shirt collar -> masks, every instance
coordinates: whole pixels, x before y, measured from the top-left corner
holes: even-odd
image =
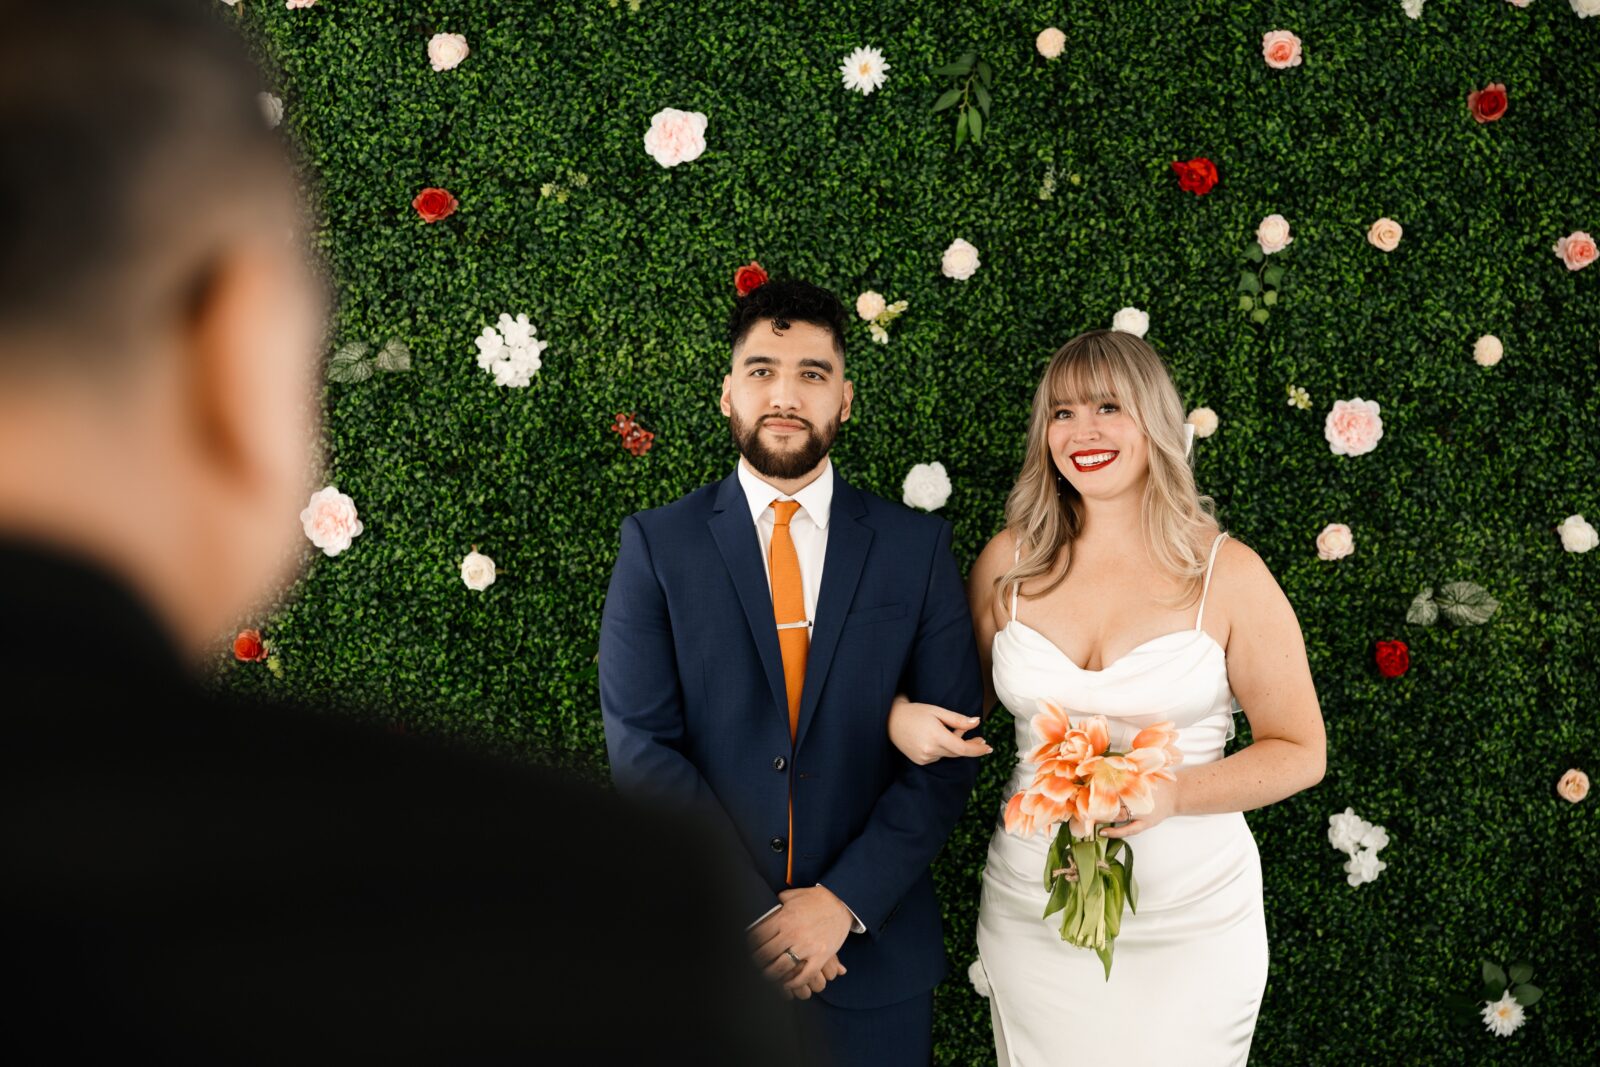
[[[801,509],[819,529],[826,529],[829,521],[834,485],[834,474],[830,458],[825,461],[823,469],[819,475],[793,495],[783,493],[762,479],[741,460],[737,466],[737,474],[754,522],[759,522],[763,513],[768,511],[773,498],[798,501]]]

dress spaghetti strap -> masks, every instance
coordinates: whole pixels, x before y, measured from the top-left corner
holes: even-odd
[[[1228,534],[1224,532],[1219,534],[1213,543],[1206,571],[1195,629],[1200,630],[1202,625],[1205,602],[1208,591],[1217,551],[1222,541]]]
[[[1012,591],[1010,611],[1010,619],[1015,622],[1016,616],[1017,596],[1020,584],[1020,580],[1012,582]],[[1014,565],[1020,561],[1020,543],[1016,548],[1014,555]]]

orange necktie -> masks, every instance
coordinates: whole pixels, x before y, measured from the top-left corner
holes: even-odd
[[[798,558],[788,524],[799,507],[799,502],[774,500],[770,505],[775,513],[775,523],[769,549],[769,570],[774,608],[785,678],[791,745],[796,737],[809,643],[803,588]],[[786,881],[792,884],[794,847],[793,836],[793,801],[791,776]]]

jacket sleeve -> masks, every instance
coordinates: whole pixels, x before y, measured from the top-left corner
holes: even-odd
[[[677,671],[673,636],[665,595],[658,580],[642,526],[633,515],[622,524],[620,548],[603,611],[599,652],[599,684],[602,718],[613,779],[620,792],[650,802],[666,802],[696,815],[731,858],[738,875],[733,893],[746,923],[751,922],[778,905],[778,898],[754,866],[730,818],[699,771],[682,751],[685,728],[682,685]]]
[[[856,914],[874,938],[913,883],[931,864],[962,815],[979,770],[976,759],[951,757],[921,767],[901,757],[903,765],[896,779],[878,800],[862,833],[848,845],[820,880]],[[952,525],[942,519],[927,579],[927,589],[910,658],[901,679],[910,698],[972,716],[981,715],[982,687],[972,624],[959,570],[951,550]]]

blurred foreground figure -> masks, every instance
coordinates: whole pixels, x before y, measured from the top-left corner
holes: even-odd
[[[710,1063],[791,1062],[770,1041],[776,1007],[746,961],[738,925],[723,915],[721,857],[686,827],[554,777],[304,711],[208,697],[189,676],[232,623],[293,576],[318,435],[315,412],[327,295],[306,251],[307,227],[288,156],[256,104],[260,78],[213,0],[0,0],[0,187],[10,208],[0,246],[0,966],[12,991],[0,1019],[3,1062],[302,1063],[606,1063],[679,1054]]]

